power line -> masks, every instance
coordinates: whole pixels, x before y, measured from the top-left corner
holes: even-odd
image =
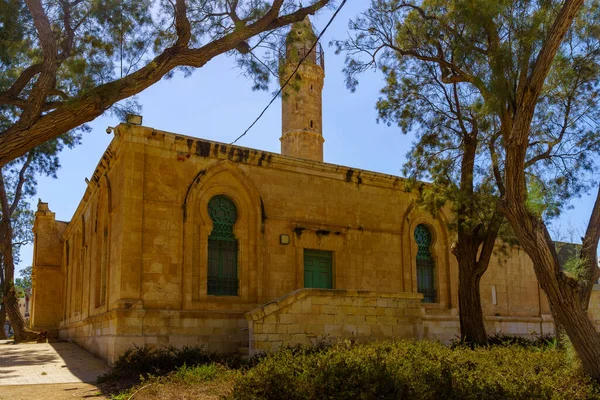
[[[234,144],[240,139],[246,135],[249,131],[260,119],[268,109],[281,93],[287,85],[298,70],[300,66],[305,60],[312,52],[321,38],[342,8],[345,4],[347,0],[343,0],[330,19],[311,47],[308,52],[306,52],[297,65],[292,73],[287,79],[271,100],[258,116],[246,130],[230,144]]]

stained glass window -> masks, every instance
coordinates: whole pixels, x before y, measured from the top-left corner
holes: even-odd
[[[208,273],[207,292],[209,295],[238,296],[238,278],[237,263],[238,243],[233,231],[233,228],[237,218],[237,210],[235,205],[232,200],[222,194],[214,197],[209,201],[208,210],[213,223],[213,229],[208,239]]]
[[[418,248],[416,260],[417,278],[417,286],[418,292],[423,294],[424,296],[423,302],[432,303],[436,302],[435,273],[435,263],[430,251],[432,236],[430,231],[425,225],[421,224],[416,227],[414,234],[414,238],[417,244]]]

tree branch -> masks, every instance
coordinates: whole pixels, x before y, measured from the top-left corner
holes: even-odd
[[[57,47],[54,33],[47,15],[40,0],[25,0],[32,17],[37,33],[43,57],[41,72],[35,83],[28,99],[28,103],[15,126],[26,130],[39,116],[41,113],[49,91],[54,87],[56,79],[56,72],[58,67],[57,58]]]
[[[236,30],[197,49],[191,49],[175,45],[166,49],[146,65],[132,74],[94,88],[77,99],[72,100],[43,115],[37,114],[34,118],[30,112],[26,118],[0,134],[0,166],[15,158],[21,156],[31,149],[50,139],[54,138],[96,118],[118,101],[135,95],[157,82],[170,71],[179,66],[201,67],[216,56],[236,48],[238,44],[262,32],[273,30],[304,19],[308,14],[313,14],[327,4],[331,0],[319,0],[309,6],[302,7],[292,13],[278,17],[277,14],[284,0],[277,0],[266,14],[251,24]],[[26,0],[38,4],[40,0]],[[43,104],[35,108],[42,109]]]
[[[559,12],[539,54],[537,58],[527,84],[520,93],[517,94],[518,98],[517,106],[521,109],[526,109],[533,108],[537,101],[560,44],[561,44],[577,13],[583,4],[585,0],[566,0],[563,6]]]
[[[176,0],[175,9],[175,22],[176,32],[178,37],[174,47],[187,47],[188,44],[191,38],[191,25],[189,20],[187,16],[187,7],[184,0]]]
[[[23,187],[26,181],[26,174],[29,167],[32,161],[33,161],[34,153],[35,152],[31,151],[27,155],[26,160],[20,170],[18,176],[17,187],[16,185],[13,201],[9,208],[9,219],[13,215],[21,199]]]
[[[487,270],[494,248],[497,237],[502,223],[503,217],[501,213],[497,209],[493,214],[486,230],[485,236],[477,264],[477,272],[483,274]]]
[[[3,173],[0,167],[0,209],[2,212],[2,217],[0,220],[0,227],[5,220],[10,219],[11,214],[10,212],[10,208],[9,204],[8,195],[5,184]]]
[[[30,66],[24,70],[10,88],[4,92],[0,92],[0,104],[2,103],[2,99],[6,97],[7,98],[18,96],[31,80],[34,76],[41,72],[42,68],[42,64],[38,63]]]

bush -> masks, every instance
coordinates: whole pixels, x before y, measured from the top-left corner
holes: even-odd
[[[520,336],[501,334],[496,334],[492,336],[489,336],[487,343],[482,347],[497,346],[510,346],[515,345],[526,348],[532,348],[544,349],[556,347],[556,340],[554,336],[550,335],[543,335],[531,338]],[[479,347],[472,343],[463,343],[458,339],[452,342],[450,346],[451,348],[462,347]]]
[[[439,343],[420,341],[379,342],[365,345],[356,345],[347,341],[317,350],[307,348],[283,349],[265,357],[253,368],[237,378],[231,398],[240,400],[253,399],[421,399],[579,399],[600,398],[600,390],[579,369],[566,361],[565,353],[549,347],[535,348],[522,343],[472,349],[463,347],[449,348]]]
[[[207,364],[214,362],[220,358],[213,353],[206,352],[201,346],[177,348],[172,346],[166,347],[158,347],[148,346],[138,347],[136,346],[129,349],[117,359],[113,368],[106,374],[98,378],[99,383],[110,379],[137,378],[141,376],[160,375],[164,375],[185,365],[190,367]]]

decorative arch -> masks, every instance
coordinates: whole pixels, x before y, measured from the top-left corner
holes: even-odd
[[[433,266],[433,281],[436,292],[433,303],[442,308],[452,308],[453,300],[451,282],[451,276],[455,271],[451,269],[449,240],[447,228],[448,222],[444,209],[440,209],[435,216],[419,208],[413,199],[402,216],[401,228],[403,233],[403,261],[405,278],[404,283],[404,291],[420,292],[417,261],[419,251],[419,247],[415,238],[415,231],[420,224],[429,231],[429,261]],[[431,296],[424,296],[424,303],[431,303]]]
[[[261,198],[250,178],[233,162],[226,160],[217,163],[206,170],[198,172],[190,184],[182,205],[184,222],[183,243],[183,304],[184,309],[196,309],[205,307],[207,301],[224,302],[243,302],[254,301],[257,297],[260,276],[257,245],[260,233],[261,217]],[[236,221],[231,227],[233,235],[237,241],[237,271],[238,289],[237,296],[219,296],[209,293],[208,281],[209,259],[209,240],[216,225],[209,211],[209,203],[214,197],[228,199],[236,209]]]

